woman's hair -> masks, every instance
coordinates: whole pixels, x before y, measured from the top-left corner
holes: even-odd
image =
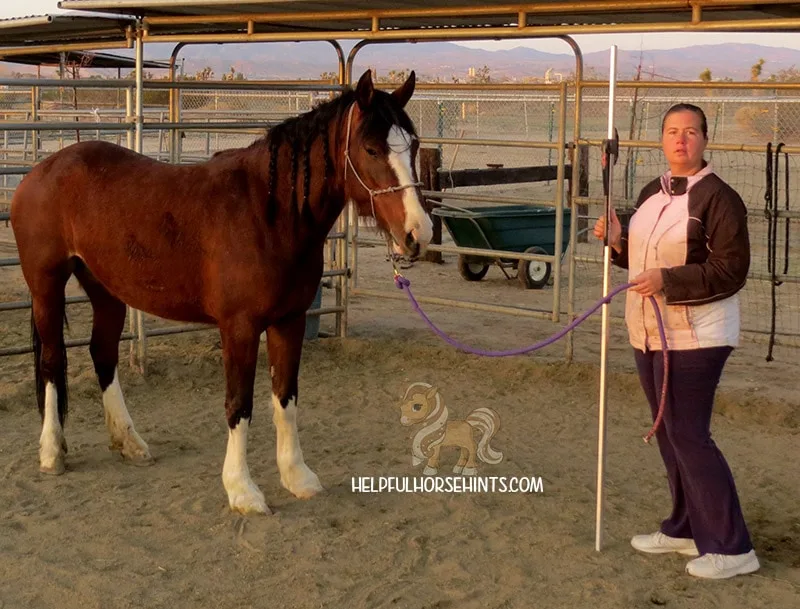
[[[662,121],[661,130],[663,134],[665,124],[667,117],[674,113],[684,111],[689,111],[694,113],[700,117],[701,123],[701,130],[705,139],[707,139],[707,119],[702,109],[695,105],[687,103],[680,103],[672,106],[665,114]]]

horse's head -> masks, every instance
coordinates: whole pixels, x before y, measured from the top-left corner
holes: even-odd
[[[436,400],[438,389],[426,383],[416,383],[411,386],[407,390],[400,408],[401,412],[401,425],[408,426],[422,422],[428,418],[437,405]]]
[[[359,215],[374,217],[379,228],[390,235],[394,242],[408,255],[417,256],[425,250],[432,237],[432,224],[422,205],[415,163],[419,144],[414,126],[404,108],[414,91],[415,75],[413,70],[404,84],[391,93],[375,89],[371,77],[371,73],[368,69],[360,79],[355,90],[355,101],[348,110],[345,152],[345,194],[356,203]]]

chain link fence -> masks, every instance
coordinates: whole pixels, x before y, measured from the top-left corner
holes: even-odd
[[[638,87],[618,86],[615,109],[616,125],[622,140],[654,143],[652,148],[622,146],[613,189],[618,208],[632,207],[641,188],[667,168],[658,146],[662,116],[673,103],[693,102],[706,111],[711,145],[737,145],[743,150],[708,150],[706,157],[720,175],[740,193],[749,208],[753,255],[750,280],[742,296],[745,330],[758,336],[771,331],[773,309],[777,334],[788,339],[800,338],[800,286],[792,279],[782,282],[772,295],[770,224],[764,212],[766,143],[784,142],[788,147],[800,143],[800,85],[771,87],[745,84],[703,88],[642,84]],[[189,123],[258,123],[261,127],[248,129],[208,128],[172,130],[147,128],[144,135],[144,153],[161,159],[191,162],[207,158],[216,151],[249,145],[275,123],[308,110],[336,93],[332,91],[235,90],[235,81],[228,90],[196,89],[178,91],[177,116],[170,114],[170,90],[146,89],[144,99],[146,124],[174,121]],[[454,89],[419,88],[406,108],[423,139],[440,138],[474,140],[557,142],[559,126],[559,92],[554,90]],[[126,93],[124,89],[73,89],[68,86],[55,88],[8,87],[0,90],[0,118],[5,122],[111,122],[121,124],[119,132],[68,129],[52,131],[7,130],[0,133],[0,159],[5,166],[28,165],[79,139],[104,139],[125,145]],[[433,143],[422,144],[440,148],[442,155],[442,187],[447,189],[447,171],[494,166],[511,167],[556,165],[558,150]],[[603,83],[588,83],[581,91],[581,140],[588,148],[588,189],[580,195],[594,201],[603,198],[598,143],[607,134],[608,92]],[[574,243],[578,259],[576,305],[596,299],[602,252],[597,242]],[[556,181],[458,189],[470,193],[525,197],[533,201],[553,201]],[[797,219],[780,219],[775,243],[780,256],[788,255],[787,276],[800,276],[792,244],[799,238]],[[19,177],[4,174],[0,179],[0,210],[6,209]],[[573,141],[575,89],[568,88],[566,141]],[[781,185],[787,170],[792,184],[800,157],[792,152],[781,166]],[[602,206],[588,205],[585,221],[592,225]],[[778,194],[782,210],[789,195],[782,186]]]

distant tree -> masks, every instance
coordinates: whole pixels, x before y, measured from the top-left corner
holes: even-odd
[[[234,66],[230,66],[229,72],[222,75],[222,81],[241,81],[246,79],[243,73],[236,71]]]
[[[793,66],[792,67],[780,70],[777,73],[771,74],[767,81],[772,82],[800,82],[800,70],[799,70]]]
[[[708,68],[707,68],[699,74],[699,79],[703,82],[708,83],[712,81],[712,74],[710,69]]]
[[[471,81],[478,83],[487,83],[491,82],[490,68],[485,65],[480,68],[477,68],[474,73],[475,74]]]
[[[763,67],[765,60],[762,58],[760,58],[757,63],[753,64],[751,67],[751,81],[758,81],[762,73]]]

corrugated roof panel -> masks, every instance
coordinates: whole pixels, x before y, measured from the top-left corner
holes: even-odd
[[[289,0],[60,0],[59,7],[140,16],[146,18],[151,36],[216,32],[229,33],[246,31],[245,21],[223,23],[215,22],[215,16],[260,15],[253,25],[253,33],[290,32],[340,32],[369,31],[372,26],[372,16],[380,13],[380,30],[414,30],[456,28],[516,28],[519,10],[526,10],[528,27],[555,25],[569,26],[659,24],[692,23],[692,5],[686,0],[586,0],[582,2],[558,0],[542,0],[534,3],[476,0],[416,0],[401,2],[382,0],[326,1]],[[763,0],[751,3],[740,0],[716,0],[704,7],[703,0],[697,0],[703,22],[761,20],[760,29],[769,30],[768,22],[786,18],[797,19],[800,30],[800,3],[791,3],[784,0]],[[179,19],[195,20],[190,23],[178,23]]]
[[[66,42],[79,42],[85,40],[102,40],[113,38],[124,41],[127,27],[134,23],[133,19],[119,15],[115,16],[106,16],[62,15],[51,15],[33,16],[0,20],[0,29],[3,33],[0,37],[0,46],[15,46],[29,44],[37,44],[55,41]]]

